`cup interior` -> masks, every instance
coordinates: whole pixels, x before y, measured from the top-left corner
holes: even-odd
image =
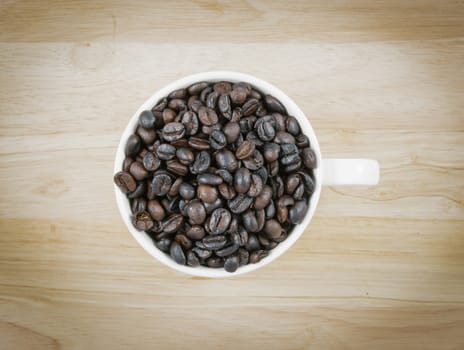
[[[157,102],[174,90],[186,87],[194,83],[204,81],[211,82],[216,81],[245,82],[249,83],[264,93],[273,95],[286,107],[288,114],[293,116],[297,119],[304,134],[309,138],[311,146],[317,156],[318,168],[314,169],[315,190],[311,197],[307,213],[302,222],[294,227],[287,239],[280,243],[276,248],[272,249],[267,257],[255,264],[250,264],[240,267],[235,272],[230,273],[221,268],[210,268],[202,266],[195,267],[183,266],[176,263],[170,257],[155,246],[153,241],[145,232],[136,230],[131,223],[131,213],[129,201],[124,193],[123,194],[115,184],[114,186],[117,204],[121,215],[129,231],[138,243],[152,256],[164,264],[175,270],[191,275],[203,277],[230,277],[253,271],[266,265],[277,258],[290,248],[302,234],[312,218],[320,196],[321,186],[321,155],[318,141],[309,121],[303,112],[290,97],[273,85],[253,76],[241,73],[228,71],[210,71],[191,75],[170,83],[155,93],[141,105],[131,118],[123,133],[118,146],[114,166],[114,173],[120,171],[125,157],[124,150],[127,139],[136,129],[138,122],[138,117],[141,112],[148,109],[152,109]]]

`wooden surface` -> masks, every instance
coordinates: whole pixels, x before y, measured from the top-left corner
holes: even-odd
[[[453,349],[464,349],[464,6],[462,1],[309,2],[229,1],[2,1],[0,8],[0,349]],[[377,158],[381,165],[381,184],[375,188],[325,187],[314,220],[294,247],[271,265],[244,276],[223,280],[192,278],[170,270],[147,255],[128,233],[117,211],[112,184],[112,171],[116,145],[129,117],[148,96],[168,82],[191,73],[216,69],[228,69],[250,73],[273,83],[292,96],[307,114],[319,138],[324,156]]]

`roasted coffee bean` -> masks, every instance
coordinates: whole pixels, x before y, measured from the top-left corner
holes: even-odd
[[[235,153],[236,157],[241,160],[249,157],[254,153],[255,149],[255,145],[249,141],[245,140],[247,141],[243,141],[237,149]]]
[[[177,149],[175,154],[180,163],[184,164],[185,165],[190,165],[195,160],[195,156],[193,151],[190,148],[182,147],[178,149]]]
[[[302,171],[298,172],[298,173],[303,181],[303,183],[308,194],[312,194],[313,193],[315,188],[315,184],[313,178],[305,172]]]
[[[156,171],[161,165],[161,161],[155,154],[151,152],[147,152],[143,158],[143,164],[144,168],[148,171]]]
[[[290,174],[287,178],[287,179],[285,183],[285,192],[290,195],[291,195],[295,192],[296,188],[300,185],[301,181],[299,175],[297,174]]]
[[[276,123],[276,130],[277,132],[282,131],[286,131],[285,119],[283,115],[279,113],[272,113],[272,115]]]
[[[242,134],[246,134],[254,129],[254,125],[257,120],[257,117],[255,116],[247,116],[249,117],[241,118],[239,122],[240,128],[240,130]]]
[[[190,184],[185,182],[181,184],[179,188],[179,193],[181,197],[187,200],[194,198],[196,191],[194,187]]]
[[[194,225],[190,227],[186,232],[187,237],[188,237],[193,240],[199,240],[203,239],[205,235],[205,231],[203,227],[198,225]]]
[[[236,172],[234,178],[234,188],[236,192],[241,193],[245,193],[249,190],[251,183],[251,175],[250,171],[246,168],[239,168]]]
[[[207,96],[206,101],[206,106],[211,109],[213,110],[216,108],[220,94],[218,92],[214,91],[213,91]]]
[[[132,163],[129,170],[130,174],[134,177],[134,179],[139,181],[145,179],[149,174],[145,168],[144,168],[143,164],[137,161]]]
[[[249,262],[252,264],[258,263],[260,261],[264,258],[268,256],[268,251],[262,250],[255,250],[257,251],[253,251],[250,255]]]
[[[263,148],[263,155],[266,162],[270,163],[278,159],[280,154],[280,147],[278,144],[274,143],[266,143]]]
[[[235,156],[230,150],[226,149],[218,150],[215,154],[215,160],[217,167],[225,169],[229,171],[230,172],[234,172],[238,169],[238,164],[237,160]]]
[[[163,207],[159,202],[158,200],[149,200],[147,204],[147,209],[154,221],[159,221],[163,220],[165,216],[165,212]]]
[[[214,202],[204,202],[204,204],[206,211],[207,214],[211,214],[215,209],[224,207],[223,206],[223,202],[222,199],[218,197]]]
[[[247,264],[248,264],[249,260],[249,252],[246,250],[242,248],[241,247],[238,251],[239,261],[239,266],[243,266]]]
[[[254,98],[258,100],[261,100],[262,98],[262,96],[260,92],[252,88],[249,94],[252,98]]]
[[[213,130],[210,135],[209,140],[210,144],[212,148],[218,150],[224,148],[227,144],[226,136],[225,135],[222,131],[218,130]]]
[[[263,166],[256,171],[255,170],[255,174],[259,175],[261,177],[263,184],[267,183],[269,175],[267,168]]]
[[[298,122],[295,117],[291,116],[288,116],[286,120],[286,128],[287,132],[288,132],[294,136],[297,136],[299,133],[300,135],[300,128]]]
[[[237,105],[241,105],[246,101],[247,97],[247,91],[243,87],[237,86],[238,87],[234,87],[232,91],[230,93],[230,98],[233,104]]]
[[[282,131],[278,131],[274,139],[274,142],[278,144],[295,144],[295,138],[290,134],[286,132]]]
[[[263,209],[259,210],[256,210],[256,216],[258,224],[258,231],[262,231],[263,230],[266,218],[265,214],[265,210]]]
[[[143,212],[139,212],[134,215],[132,221],[135,228],[141,231],[143,231],[150,230],[153,226],[154,224],[152,219],[149,213],[145,211],[141,211]]]
[[[147,202],[145,198],[135,198],[134,200],[133,198],[131,205],[131,209],[132,213],[135,213],[145,211],[147,206]]]
[[[291,224],[296,224],[300,223],[303,219],[306,213],[307,209],[307,204],[306,202],[302,200],[303,201],[297,201],[294,206],[290,208],[289,213],[288,219]]]
[[[202,184],[197,187],[197,197],[203,201],[204,202],[212,203],[213,202],[217,200],[218,196],[218,192],[216,187],[208,185],[204,185]]]
[[[262,141],[266,142],[270,141],[275,137],[276,133],[274,128],[270,122],[263,122],[265,123],[260,123],[256,129],[256,131],[259,137]]]
[[[203,204],[198,200],[193,200],[187,205],[186,210],[186,212],[189,219],[189,223],[193,225],[199,225],[204,223],[206,218],[206,210]]]
[[[246,92],[248,95],[251,92],[252,88],[251,84],[250,84],[246,82],[238,82],[234,84],[233,85],[233,89],[238,88],[238,87],[243,88]]]
[[[207,97],[213,90],[214,89],[210,86],[209,86],[202,90],[199,96],[200,96],[200,100],[204,103],[206,103]]]
[[[166,162],[167,168],[167,170],[171,173],[175,175],[182,176],[184,176],[188,174],[188,167],[185,165],[176,160],[171,160]]]
[[[266,104],[267,109],[272,112],[278,112],[276,113],[286,114],[286,110],[279,100],[274,97],[270,95],[266,95],[264,98],[264,100]]]
[[[211,158],[209,153],[205,151],[201,151],[196,155],[195,160],[190,166],[190,172],[193,174],[198,174],[206,172],[209,167],[211,163]]]
[[[225,137],[226,135],[226,140],[228,144],[232,144],[236,141],[240,134],[240,127],[239,123],[235,122],[229,122],[224,126],[223,130]]]
[[[264,141],[261,140],[258,135],[255,131],[251,131],[246,134],[246,140],[252,143],[256,146],[258,147],[262,147],[264,145]]]
[[[248,231],[244,228],[240,226],[240,227],[237,232],[231,233],[231,241],[235,244],[236,244],[240,246],[244,246],[247,244],[248,240]]]
[[[184,136],[185,132],[185,129],[184,124],[177,122],[172,122],[165,125],[162,130],[162,134],[164,139],[169,142],[175,141],[180,139]]]
[[[228,94],[223,94],[219,97],[218,102],[218,107],[221,114],[223,116],[227,119],[230,120],[232,116],[231,102]]]
[[[206,262],[208,267],[215,268],[219,268],[224,266],[224,261],[222,258],[218,257],[210,257]]]
[[[147,190],[147,185],[145,181],[144,181],[137,183],[136,189],[132,192],[128,193],[127,196],[130,200],[131,199],[139,197],[144,196]]]
[[[259,101],[255,98],[250,98],[243,104],[242,108],[243,114],[244,116],[248,116],[254,113],[255,113],[259,106]]]
[[[136,157],[136,156],[139,152],[141,148],[141,140],[139,136],[135,134],[132,134],[128,139],[125,148],[125,153],[126,157]]]
[[[264,162],[264,160],[260,152],[256,149],[255,150],[251,156],[243,160],[243,165],[250,170],[254,171],[259,169],[259,168],[263,166]]]
[[[123,166],[122,168],[124,172],[129,172],[130,166],[134,161],[135,160],[129,157],[126,157],[123,162]]]
[[[193,267],[199,266],[200,264],[200,262],[198,258],[194,252],[192,251],[188,251],[187,254],[187,265]]]
[[[167,106],[168,101],[167,98],[164,98],[156,104],[154,108],[153,106],[152,112],[158,111],[159,112],[160,112],[166,108]]]
[[[227,272],[232,273],[236,271],[240,265],[240,257],[237,255],[234,255],[227,257],[224,262],[224,268]]]
[[[180,187],[183,182],[183,178],[182,177],[178,177],[174,182],[171,187],[168,193],[168,196],[172,197],[176,197],[179,195],[179,191]]]
[[[189,135],[194,135],[198,132],[199,128],[199,123],[198,118],[195,112],[191,111],[186,111],[182,116],[181,123],[184,125],[185,129],[185,134],[191,136]]]
[[[210,217],[209,223],[209,227],[211,234],[215,234],[215,235],[224,233],[228,228],[230,224],[231,220],[231,213],[227,210],[222,208],[218,208],[213,211]]]
[[[168,124],[169,123],[174,122],[177,116],[177,113],[173,110],[169,108],[167,108],[162,112],[162,116],[164,124]]]
[[[168,192],[172,184],[172,181],[171,176],[164,172],[158,172],[154,174],[152,182],[152,190],[156,197],[157,196],[165,196]]]
[[[237,214],[243,213],[245,211],[250,208],[253,202],[253,198],[249,197],[245,194],[239,193],[237,196],[232,199],[228,201],[228,206],[232,213]]]
[[[151,110],[144,110],[139,116],[139,125],[144,128],[149,129],[153,129],[155,125],[155,118]]]
[[[174,158],[176,154],[176,148],[173,146],[169,144],[162,144],[157,148],[156,152],[159,159],[164,160],[170,160]]]
[[[215,172],[216,175],[220,176],[223,180],[225,182],[229,184],[231,184],[233,181],[233,177],[231,173],[225,169],[217,169]]]
[[[301,183],[295,190],[293,193],[293,198],[296,200],[301,200],[303,198],[304,192],[304,185]]]
[[[252,174],[251,177],[250,186],[247,195],[251,197],[255,197],[259,196],[262,191],[264,186],[263,182],[261,178],[258,174]]]
[[[154,129],[147,129],[140,126],[136,129],[136,134],[140,137],[141,141],[147,145],[152,145],[156,138],[156,134]]]
[[[162,223],[163,231],[167,233],[174,233],[178,231],[182,225],[184,219],[182,215],[180,214],[173,214],[170,216]]]
[[[305,148],[310,146],[310,142],[307,136],[303,134],[300,134],[295,137],[296,144],[298,148]]]
[[[288,165],[293,164],[299,161],[301,159],[300,158],[297,146],[294,144],[283,143],[285,144],[281,144],[281,152],[280,163],[283,165]]]
[[[171,109],[178,111],[182,110],[186,108],[186,105],[185,100],[181,99],[173,99],[169,101],[168,106]]]
[[[191,96],[188,101],[187,104],[188,108],[194,112],[198,114],[199,109],[204,106],[202,101],[200,100],[198,96]]]
[[[168,95],[168,99],[185,99],[187,95],[187,89],[183,88],[176,90],[172,92]]]
[[[215,254],[220,257],[226,257],[231,255],[238,251],[239,247],[239,245],[233,244],[232,245],[226,246],[226,247],[216,251]]]
[[[248,210],[243,213],[242,218],[242,222],[245,229],[249,232],[257,232],[259,227],[258,224],[255,212],[252,210]]]
[[[303,162],[304,166],[308,169],[313,169],[317,167],[317,160],[315,152],[310,148],[308,147],[309,148],[304,148],[301,153],[301,155]]]
[[[223,180],[220,176],[208,173],[204,173],[197,176],[197,180],[198,184],[203,184],[212,185],[216,186],[221,184],[223,181]]]
[[[208,236],[204,238],[203,238],[202,242],[206,249],[213,250],[218,250],[224,247],[227,243],[227,238],[223,235],[216,235],[212,236]]]
[[[272,239],[278,238],[284,231],[283,231],[281,226],[277,220],[272,219],[266,221],[264,227],[264,232]]]
[[[273,194],[273,190],[272,189],[269,185],[265,185],[260,193],[255,200],[254,205],[255,210],[260,210],[266,208],[270,202]]]
[[[201,259],[207,259],[212,256],[212,251],[207,249],[203,249],[198,247],[195,247],[191,250]]]
[[[268,165],[269,173],[270,177],[274,177],[278,175],[279,171],[279,161],[277,160],[274,161],[269,163]]]
[[[223,183],[218,186],[218,190],[220,194],[224,199],[229,200],[235,197],[236,193],[235,189],[231,185],[224,183]]]
[[[173,260],[177,263],[181,265],[185,265],[186,263],[186,258],[181,246],[180,245],[178,242],[174,241],[171,244],[170,251],[170,255]]]
[[[242,113],[242,109],[239,107],[235,107],[232,112],[232,115],[231,122],[239,122],[243,114]]]
[[[188,250],[192,248],[193,244],[192,242],[186,235],[182,234],[177,234],[174,239],[175,239],[175,241],[179,243],[184,250]]]
[[[232,91],[232,87],[231,83],[223,81],[222,81],[214,84],[213,87],[214,91],[215,91],[220,94],[227,94]]]
[[[209,142],[208,140],[203,138],[197,137],[190,137],[190,138],[188,141],[188,145],[194,149],[204,151],[209,150],[210,147]]]
[[[189,86],[187,90],[190,95],[196,95],[200,94],[201,91],[207,87],[208,87],[209,84],[206,82],[199,82]]]
[[[115,183],[120,189],[123,193],[126,193],[135,191],[137,185],[136,182],[130,173],[121,171],[121,172],[116,173],[114,176],[114,181]]]
[[[273,191],[273,198],[276,199],[280,198],[284,193],[284,184],[282,179],[280,176],[276,176],[276,177],[271,179],[271,184]]]
[[[214,109],[203,106],[199,108],[198,113],[198,117],[201,123],[204,125],[210,126],[215,124],[218,123],[218,117]]]
[[[172,240],[168,238],[163,238],[161,239],[155,243],[155,246],[162,251],[166,253],[169,253],[170,248]]]
[[[254,251],[261,249],[261,245],[259,241],[257,236],[254,234],[249,234],[248,241],[245,246],[245,247],[249,252]]]
[[[269,219],[274,218],[276,214],[276,210],[275,205],[273,200],[272,199],[266,208],[265,207],[266,214],[266,218]]]

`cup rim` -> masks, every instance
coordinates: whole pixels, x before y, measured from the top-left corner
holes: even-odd
[[[300,238],[313,216],[320,197],[321,187],[321,154],[318,141],[311,125],[304,113],[292,99],[280,89],[268,82],[248,74],[231,71],[207,71],[186,76],[168,84],[151,95],[137,110],[130,119],[123,132],[117,148],[114,165],[114,174],[120,171],[125,157],[124,150],[127,139],[135,130],[138,124],[138,118],[141,112],[147,109],[151,110],[156,103],[171,92],[180,88],[187,87],[194,83],[204,81],[224,81],[237,82],[241,81],[249,83],[264,93],[273,95],[286,107],[288,114],[293,116],[297,119],[304,134],[309,138],[311,146],[316,155],[318,167],[313,170],[315,185],[315,189],[309,201],[309,208],[302,222],[294,227],[290,235],[276,247],[270,251],[269,255],[256,264],[250,264],[239,267],[234,273],[229,273],[223,268],[211,268],[202,266],[194,267],[177,264],[168,255],[157,248],[152,240],[145,232],[136,230],[132,225],[129,201],[124,193],[113,183],[116,199],[120,214],[130,233],[146,252],[163,264],[175,270],[192,276],[216,278],[221,277],[231,277],[244,274],[258,269],[272,262],[288,250]]]

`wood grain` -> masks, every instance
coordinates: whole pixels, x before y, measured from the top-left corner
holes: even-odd
[[[276,349],[457,349],[464,348],[464,98],[464,6],[462,1],[367,2],[363,0],[331,2],[225,1],[53,1],[1,1],[0,11],[0,349],[136,349],[225,348]],[[372,157],[381,163],[381,184],[375,188],[336,187],[324,188],[315,218],[294,247],[268,267],[241,277],[219,280],[188,277],[169,270],[149,257],[130,236],[118,214],[113,195],[112,171],[116,145],[129,117],[148,96],[169,82],[190,73],[224,68],[250,73],[276,84],[299,104],[312,122],[325,157]]]

